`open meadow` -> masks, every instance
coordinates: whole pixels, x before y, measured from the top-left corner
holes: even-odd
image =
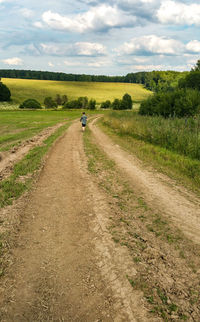
[[[0,114],[0,151],[5,151],[19,144],[24,140],[28,139],[37,134],[47,127],[51,127],[60,122],[68,122],[78,117],[80,117],[81,111],[53,111],[39,110],[37,111],[1,111]]]
[[[127,93],[131,95],[134,102],[139,102],[151,95],[152,93],[139,84],[119,83],[81,82],[50,81],[48,80],[35,80],[15,79],[3,78],[2,81],[10,90],[12,95],[12,99],[14,103],[21,103],[26,99],[33,98],[37,99],[41,103],[43,103],[45,97],[50,96],[54,98],[57,94],[63,95],[67,95],[70,100],[75,99],[81,96],[86,96],[90,99],[95,99],[98,104],[106,100],[113,100],[117,98],[121,99],[124,94]]]

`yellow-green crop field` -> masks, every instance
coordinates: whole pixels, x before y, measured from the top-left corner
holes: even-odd
[[[11,79],[7,78],[3,78],[2,81],[5,85],[7,85],[11,92],[13,102],[20,103],[29,98],[35,98],[42,104],[45,97],[50,96],[53,98],[58,94],[63,95],[67,95],[70,100],[77,98],[81,96],[86,96],[90,99],[95,99],[98,104],[106,100],[112,100],[116,98],[121,98],[126,93],[130,94],[134,102],[139,102],[147,97],[153,93],[147,90],[140,84],[118,83],[112,83],[90,82],[71,82],[59,81],[37,80]]]

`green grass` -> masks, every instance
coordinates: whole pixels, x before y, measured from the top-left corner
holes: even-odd
[[[40,132],[47,127],[52,126],[60,122],[65,122],[69,120],[75,119],[81,115],[81,111],[55,111],[39,110],[37,111],[0,111],[0,124],[1,122],[0,131],[0,151],[8,150],[14,146],[19,144],[23,141],[32,137]]]
[[[9,79],[3,78],[2,80],[5,85],[7,85],[11,92],[12,96],[12,100],[17,103],[20,103],[29,98],[33,98],[37,99],[41,103],[43,103],[45,97],[50,96],[54,97],[58,94],[64,95],[64,94],[68,96],[70,100],[82,96],[88,96],[89,99],[92,98],[96,100],[98,104],[108,99],[112,100],[116,98],[121,98],[125,93],[129,93],[134,101],[135,102],[139,102],[144,99],[151,95],[151,92],[146,90],[143,86],[138,84],[118,83],[76,82],[46,81],[48,80],[35,80]]]
[[[200,137],[196,135],[198,127],[198,120],[184,120],[179,119],[171,120],[166,120],[162,118],[143,117],[133,112],[112,112],[104,117],[104,118],[101,122],[101,126],[104,131],[111,136],[113,140],[119,144],[128,151],[134,154],[139,158],[143,160],[146,164],[154,167],[168,175],[176,179],[186,186],[190,186],[194,190],[199,192],[200,182],[200,161],[193,156],[198,154],[199,152]],[[194,129],[188,129],[188,134],[185,122],[187,121],[190,126],[192,122]],[[167,146],[167,140],[174,141],[174,146]],[[185,155],[180,151],[181,147],[184,148],[188,155]],[[173,128],[175,133],[173,137]]]

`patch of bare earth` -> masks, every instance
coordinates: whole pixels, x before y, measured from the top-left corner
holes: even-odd
[[[109,217],[115,215],[115,209],[110,207],[109,199],[105,193],[101,191],[87,170],[87,160],[84,153],[80,124],[74,123],[67,132],[54,146],[50,153],[34,190],[31,194],[26,197],[26,205],[15,206],[15,217],[21,218],[13,241],[15,245],[10,251],[9,264],[1,280],[0,312],[0,320],[5,322],[12,321],[119,321],[160,321],[159,317],[155,319],[145,309],[141,291],[134,292],[126,276],[135,276],[136,272],[131,258],[127,249],[118,247],[112,240],[108,229]],[[13,207],[9,208],[0,211],[12,211]]]
[[[30,139],[24,141],[19,145],[15,147],[13,147],[10,151],[0,152],[0,179],[2,180],[8,177],[12,172],[14,164],[21,160],[30,150],[36,146],[38,146],[42,145],[44,140],[46,139],[52,134],[60,127],[64,124],[63,123],[59,123],[54,126],[46,128],[41,132]]]

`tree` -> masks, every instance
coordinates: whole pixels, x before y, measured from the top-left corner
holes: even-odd
[[[103,101],[100,107],[103,109],[107,109],[111,107],[111,101],[110,100],[106,100],[104,103]]]
[[[45,109],[46,108],[56,108],[57,107],[57,103],[51,98],[53,97],[46,97],[44,100]]]
[[[112,107],[113,110],[120,110],[121,106],[121,100],[117,99],[115,99],[112,103],[111,107]]]
[[[198,60],[195,66],[194,65],[194,69],[193,67],[191,71],[199,71],[200,73],[200,60]]]
[[[121,103],[121,108],[119,108],[124,110],[127,109],[132,109],[132,99],[130,95],[126,93],[123,97]]]
[[[96,108],[96,100],[91,99],[89,102],[88,107],[90,110],[95,110]]]
[[[81,108],[86,109],[88,106],[88,98],[86,97],[79,97],[78,100],[78,107],[76,108]]]
[[[22,104],[20,104],[19,108],[24,109],[40,109],[42,108],[40,103],[37,100],[33,99],[29,99],[25,100]]]
[[[61,105],[62,105],[62,99],[60,95],[61,94],[57,94],[55,100],[55,101],[58,106]]]
[[[0,101],[10,101],[11,93],[7,86],[0,81]]]
[[[67,95],[63,95],[62,98],[62,105],[63,105],[68,102],[68,98]]]

